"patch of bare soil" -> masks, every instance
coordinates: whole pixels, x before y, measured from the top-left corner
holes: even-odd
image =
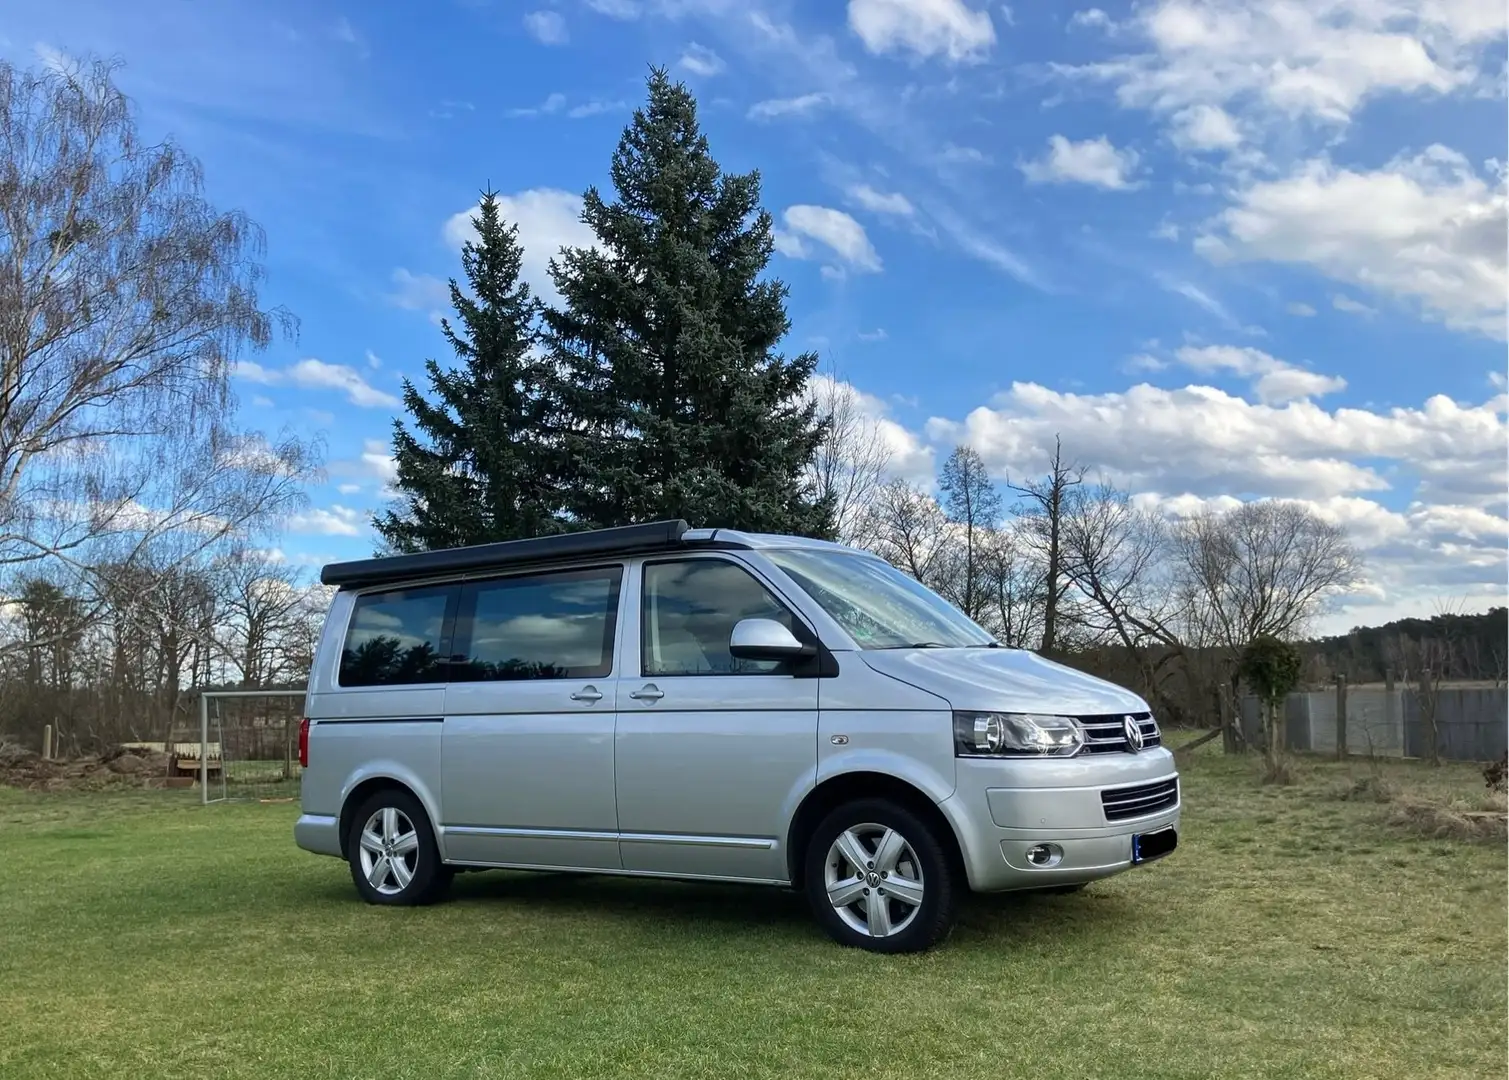
[[[117,748],[102,755],[90,755],[72,759],[44,759],[36,751],[13,744],[0,744],[0,784],[30,790],[66,791],[71,790],[97,790],[110,787],[140,787],[158,783],[168,775],[170,758],[166,754],[138,749]]]

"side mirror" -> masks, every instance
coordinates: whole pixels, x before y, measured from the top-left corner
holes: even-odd
[[[801,642],[781,623],[770,619],[752,618],[740,621],[733,629],[730,641],[730,654],[737,659],[757,661],[781,661],[810,657],[816,653],[815,647]]]

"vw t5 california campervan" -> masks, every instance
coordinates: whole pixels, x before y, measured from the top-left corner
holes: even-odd
[[[304,768],[296,844],[349,862],[356,890],[371,904],[420,904],[440,898],[457,869],[560,870],[786,886],[806,892],[818,921],[837,942],[881,952],[921,951],[947,935],[963,891],[1071,890],[1169,854],[1178,842],[1180,779],[1146,703],[1128,690],[999,643],[950,604],[874,555],[826,542],[705,528],[672,521],[329,565],[321,580],[337,588],[311,674],[299,750]]]

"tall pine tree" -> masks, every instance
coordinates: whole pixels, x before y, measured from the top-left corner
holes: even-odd
[[[783,282],[761,278],[773,249],[772,220],[760,206],[758,174],[724,175],[709,153],[691,93],[656,69],[648,81],[649,99],[621,137],[610,168],[617,201],[606,203],[594,187],[585,194],[583,220],[596,233],[596,248],[564,250],[551,269],[564,306],[545,315],[551,357],[566,377],[572,481],[563,488],[575,526],[602,527],[678,516],[700,525],[823,536],[832,533],[832,507],[813,497],[802,475],[826,433],[805,388],[818,360],[814,353],[787,359],[775,349],[789,329]]]
[[[556,389],[553,368],[539,348],[540,304],[520,277],[521,256],[516,227],[503,221],[493,192],[484,194],[473,222],[477,236],[464,245],[461,258],[469,290],[450,280],[450,295],[457,322],[442,320],[442,332],[461,364],[445,370],[432,358],[425,362],[433,403],[405,379],[402,396],[416,432],[411,433],[402,419],[395,420],[393,441],[401,503],[373,522],[381,536],[398,552],[412,552],[533,536],[562,530],[557,480],[560,441],[554,437]]]

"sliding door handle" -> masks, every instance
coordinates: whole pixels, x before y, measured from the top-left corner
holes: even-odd
[[[640,689],[632,692],[629,695],[632,699],[651,704],[663,698],[664,694],[653,684],[649,684]]]

